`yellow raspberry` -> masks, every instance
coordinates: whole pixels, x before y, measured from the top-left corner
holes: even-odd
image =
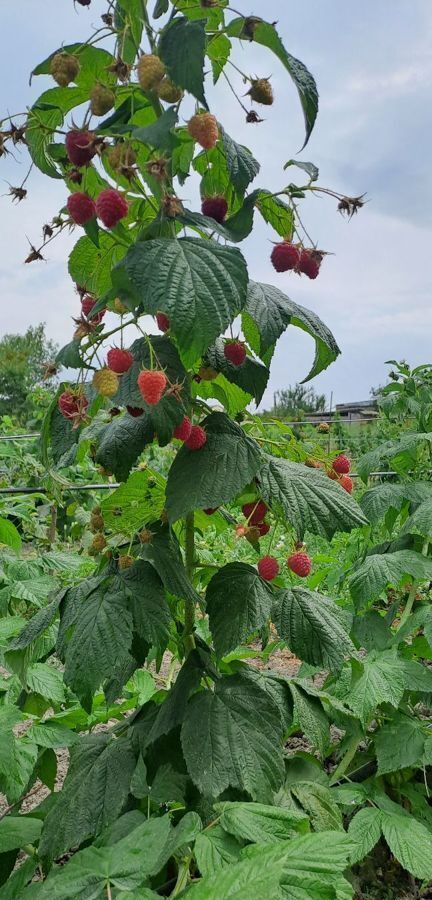
[[[205,149],[212,149],[215,145],[219,136],[219,130],[217,121],[214,115],[207,113],[199,115],[195,115],[188,121],[188,130],[190,135]]]
[[[158,56],[151,54],[145,54],[139,59],[137,67],[139,84],[143,91],[155,90],[158,86],[165,74],[165,66]]]
[[[53,56],[50,65],[50,71],[52,76],[58,85],[64,87],[68,86],[70,82],[74,81],[80,70],[80,63],[78,58],[65,52],[59,52]]]
[[[183,96],[183,91],[168,78],[166,75],[159,84],[157,90],[159,98],[164,101],[171,104],[179,102]]]
[[[117,393],[119,386],[119,380],[117,374],[107,367],[105,367],[95,372],[93,378],[93,385],[98,394],[105,397],[112,397]]]
[[[103,116],[114,106],[115,100],[115,94],[110,88],[100,83],[96,83],[93,87],[90,94],[90,105],[92,114],[99,116]]]

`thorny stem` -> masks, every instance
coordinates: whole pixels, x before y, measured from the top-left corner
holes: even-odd
[[[411,614],[418,586],[419,586],[419,580],[415,580],[412,584],[408,597],[404,611],[401,617],[398,625],[396,629],[397,632],[403,627]],[[429,545],[429,540],[427,539],[424,543],[422,549],[422,555],[427,556]]]
[[[195,537],[194,524],[194,511],[187,513],[185,520],[185,542],[186,564],[186,570],[188,578],[192,582],[194,570]],[[185,648],[188,654],[195,647],[195,641],[193,632],[195,619],[195,605],[192,599],[185,598],[185,612],[184,635]]]
[[[225,79],[226,80],[231,91],[242,108],[245,113],[248,114],[249,111],[238,96],[229,79],[224,70],[222,73]]]

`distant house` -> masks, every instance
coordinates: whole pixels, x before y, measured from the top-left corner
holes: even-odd
[[[333,411],[324,411],[308,413],[304,416],[304,421],[314,424],[318,424],[321,422],[330,422],[336,418],[343,423],[350,422],[362,422],[366,423],[378,415],[377,405],[375,399],[369,399],[371,400],[337,404]]]

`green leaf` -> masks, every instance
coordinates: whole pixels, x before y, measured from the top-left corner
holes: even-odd
[[[309,695],[301,686],[290,682],[289,686],[294,703],[294,716],[296,721],[298,721],[304,734],[319,751],[323,757],[328,747],[330,738],[328,721],[321,704],[317,698]]]
[[[22,544],[20,535],[17,529],[13,523],[6,519],[0,518],[0,545],[4,545],[9,547],[19,554],[21,549],[21,544]]]
[[[68,638],[65,661],[64,680],[76,693],[85,709],[90,713],[92,705],[92,697],[104,679],[109,677],[118,662],[127,656],[132,642],[132,617],[126,592],[120,590],[122,583],[120,579],[113,581],[108,579],[88,595],[83,598],[77,608],[75,626]]]
[[[316,165],[310,162],[305,162],[297,160],[291,159],[283,166],[284,170],[291,166],[295,166],[300,169],[306,172],[309,177],[311,182],[317,181],[319,176],[319,171]]]
[[[300,328],[312,337],[315,342],[315,356],[313,365],[309,373],[302,381],[307,381],[314,377],[329,366],[338,357],[340,350],[333,335],[318,316],[311,311],[292,302],[284,293],[274,286],[250,281],[248,287],[247,299],[244,311],[255,322],[260,336],[258,346],[251,348],[262,357],[276,342],[290,324]]]
[[[147,415],[136,418],[126,414],[122,416],[116,416],[104,430],[101,437],[96,456],[96,462],[104,467],[107,471],[111,472],[121,481],[126,480],[133,465],[146,446],[152,442],[154,437],[154,431],[152,423]]]
[[[282,863],[281,859],[276,865],[273,859],[269,861],[262,857],[243,860],[234,864],[216,868],[215,873],[204,878],[188,890],[189,900],[243,900],[261,900],[265,897],[270,897],[274,900],[284,900],[280,885],[282,874]]]
[[[245,563],[235,562],[222,567],[212,578],[207,588],[206,599],[206,606],[209,617],[210,628],[217,653],[221,656],[240,645],[266,624],[269,619],[274,597],[272,590],[253,567]]]
[[[399,511],[406,500],[415,504],[421,504],[425,501],[432,498],[432,482],[426,482],[406,483],[400,484],[388,482],[376,486],[364,492],[360,500],[360,504],[369,521],[374,524],[382,519],[386,512],[390,509]]]
[[[432,879],[432,835],[427,828],[411,816],[393,815],[382,811],[381,820],[383,834],[391,852],[402,866],[416,878],[428,880]]]
[[[122,572],[114,584],[120,587],[119,592],[125,592],[128,598],[134,622],[134,630],[152,646],[165,648],[168,641],[171,618],[170,610],[166,601],[162,582],[152,565],[143,561],[137,561],[128,569]]]
[[[186,573],[178,542],[172,530],[166,525],[153,523],[151,529],[153,534],[151,542],[142,545],[140,549],[140,556],[153,566],[161,579],[167,591],[182,599],[188,599],[195,603],[200,602],[200,597],[194,589]]]
[[[150,469],[144,471],[134,472],[130,474],[127,481],[111,493],[101,504],[101,509],[106,527],[123,534],[132,535],[142,527],[160,516],[165,502],[165,478],[157,472]]]
[[[159,239],[138,243],[129,249],[124,261],[126,271],[142,302],[144,311],[153,315],[160,311],[166,313],[170,320],[172,332],[177,341],[184,362],[190,366],[226,328],[243,306],[246,298],[247,270],[243,257],[238,249],[221,246],[212,241],[188,237],[179,239]]]
[[[351,631],[354,642],[359,646],[363,647],[367,650],[385,650],[391,644],[393,635],[390,628],[383,615],[377,610],[371,609],[363,615],[355,617]]]
[[[291,207],[278,197],[265,190],[259,190],[255,204],[266,223],[270,224],[280,237],[291,239],[293,234],[294,220],[294,215]]]
[[[239,860],[241,849],[241,845],[237,840],[227,833],[218,825],[198,835],[195,842],[194,849],[195,857],[200,871],[203,877],[209,876],[228,865],[231,865]]]
[[[323,473],[285,459],[268,457],[258,476],[260,483],[262,496],[269,504],[281,510],[288,520],[301,536],[308,531],[331,538],[336,531],[348,531],[366,523],[364,515],[355,500],[334,481],[330,479]]]
[[[253,223],[253,203],[249,203],[249,196],[234,216],[232,216],[222,224],[211,217],[184,208],[183,213],[177,216],[177,221],[204,234],[208,231],[218,234],[227,240],[235,242],[244,240],[248,235],[252,229]]]
[[[216,682],[214,691],[204,690],[194,695],[189,702],[181,733],[183,751],[189,774],[201,792],[210,797],[216,797],[230,786],[246,792],[255,800],[267,803],[271,798],[271,793],[280,787],[283,777],[283,766],[280,748],[282,735],[278,709],[270,700],[269,695],[243,673],[221,678]]]
[[[375,732],[374,736],[375,748],[378,761],[378,776],[414,765],[421,766],[425,741],[425,736],[420,723],[417,719],[398,712]]]
[[[3,818],[0,822],[0,853],[4,853],[17,848],[33,843],[39,839],[40,834],[42,827],[42,822],[37,818],[33,818],[26,816],[9,815]]]
[[[52,144],[51,142],[55,129],[62,125],[63,121],[63,115],[60,109],[55,107],[45,108],[39,108],[36,104],[30,111],[28,115],[26,127],[26,143],[31,158],[33,162],[42,173],[50,177],[57,179],[62,177],[57,168],[51,152]]]
[[[339,610],[332,600],[320,594],[301,587],[295,587],[290,590],[278,591],[275,599],[273,616],[278,635],[286,641],[291,651],[302,660],[312,665],[320,666],[331,671],[341,669],[345,657],[354,650],[349,636],[341,625],[337,614]]]
[[[41,609],[33,616],[20,634],[12,640],[9,649],[14,650],[18,650],[25,649],[39,637],[51,623],[63,598],[67,592],[67,588],[56,594],[53,600],[46,606]]]
[[[70,765],[62,791],[58,795],[57,803],[49,812],[45,820],[40,846],[40,857],[51,860],[72,847],[76,847],[84,840],[99,833],[118,817],[127,799],[130,782],[135,765],[135,756],[127,740],[123,738],[114,739],[108,734],[87,735],[76,747],[72,748]]]
[[[354,601],[359,606],[374,600],[388,584],[398,587],[404,575],[408,575],[418,579],[430,580],[432,576],[432,559],[424,557],[421,553],[411,550],[399,550],[392,553],[374,554],[367,556],[363,563],[357,568],[349,580],[349,588]]]
[[[245,409],[252,399],[252,396],[231,383],[223,375],[219,374],[217,378],[211,381],[202,381],[199,383],[193,382],[192,387],[192,396],[204,399],[214,398],[219,401],[229,415],[234,418],[239,412]]]
[[[55,749],[72,746],[79,741],[79,736],[68,727],[53,719],[45,720],[39,724],[34,724],[29,730],[28,735],[30,739],[40,747],[51,749]]]
[[[155,121],[144,127],[137,128],[133,128],[131,135],[133,139],[156,148],[172,152],[179,142],[173,130],[178,122],[178,112],[174,107],[170,107]]]
[[[287,52],[275,28],[272,24],[259,20],[253,28],[253,41],[269,48],[280,60],[290,75],[297,89],[302,107],[305,121],[306,133],[305,141],[301,150],[306,145],[312,132],[318,111],[318,93],[315,80],[304,64]],[[232,21],[227,30],[228,35],[243,36],[243,28],[247,20],[240,18]]]
[[[206,444],[199,451],[192,451],[183,446],[177,454],[169,472],[166,491],[168,515],[171,523],[192,510],[218,506],[234,498],[245,485],[249,483],[257,472],[260,464],[260,452],[258,447],[237,424],[228,418],[225,414],[217,412],[209,415],[201,424],[205,428],[207,436]]]
[[[239,194],[243,194],[249,184],[256,176],[260,170],[260,164],[253,156],[248,148],[235,142],[225,131],[219,123],[220,135],[230,177],[232,183],[235,189]]]
[[[28,689],[57,704],[62,704],[65,700],[65,694],[62,673],[45,663],[37,662],[31,665],[27,671],[26,680]]]
[[[287,840],[299,833],[306,833],[309,829],[308,817],[303,813],[294,809],[288,809],[256,803],[223,802],[215,804],[214,808],[220,816],[220,824],[223,829],[237,838],[255,843],[266,844]]]
[[[314,831],[343,830],[342,816],[338,806],[331,792],[328,787],[317,782],[305,782],[295,782],[291,787],[292,793],[310,818]]]
[[[349,826],[348,834],[356,844],[350,856],[350,860],[354,864],[359,862],[367,856],[372,850],[378,841],[381,835],[381,826],[383,813],[374,807],[367,807],[360,810],[352,819]]]
[[[419,505],[409,518],[406,521],[401,530],[401,534],[409,533],[417,533],[428,538],[432,538],[432,498],[429,498]]]
[[[111,270],[125,255],[125,247],[116,242],[113,235],[100,231],[99,238],[99,248],[86,236],[80,238],[75,245],[69,257],[68,270],[71,277],[77,284],[84,285],[87,290],[99,297],[108,292],[111,287]]]
[[[213,74],[213,81],[216,84],[221,74],[230,55],[232,45],[228,37],[224,33],[213,35],[207,44],[206,53],[211,62]]]
[[[37,865],[36,857],[29,857],[19,867],[15,869],[7,881],[2,887],[2,900],[16,900],[23,895],[23,891],[32,878]]]
[[[242,366],[235,366],[227,360],[224,354],[224,349],[225,343],[222,338],[218,338],[214,345],[206,352],[206,362],[217,371],[222,373],[229,382],[233,383],[246,393],[253,396],[258,406],[261,401],[267,385],[270,374],[269,369],[260,363],[248,356]]]
[[[378,706],[383,703],[389,703],[397,708],[402,698],[405,688],[405,680],[403,664],[393,651],[388,651],[378,655],[371,653],[362,660],[363,671],[355,682],[345,700],[365,725],[369,722],[372,715]]]
[[[206,39],[204,21],[189,21],[186,17],[176,18],[163,30],[159,43],[159,54],[165,65],[169,76],[174,83],[189,92],[207,108],[208,108],[204,92],[204,60]]]
[[[366,482],[371,472],[382,467],[384,463],[386,464],[391,461],[393,467],[402,473],[407,473],[416,461],[418,448],[424,443],[432,444],[432,433],[409,433],[404,435],[397,441],[387,441],[360,457],[356,465],[357,470],[364,482]]]

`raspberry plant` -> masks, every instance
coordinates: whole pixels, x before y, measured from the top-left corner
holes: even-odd
[[[119,0],[108,4],[101,31],[86,42],[58,47],[32,74],[52,76],[58,85],[45,91],[20,123],[4,122],[1,147],[25,142],[33,164],[49,178],[65,180],[65,206],[44,229],[44,245],[32,248],[26,262],[40,261],[48,244],[67,228],[76,227],[77,240],[67,265],[78,296],[75,334],[55,361],[75,377],[63,381],[43,423],[42,454],[53,493],[73,463],[89,454],[105,476],[122,482],[91,514],[91,552],[97,563],[92,575],[52,595],[9,645],[9,663],[23,673],[47,634],[54,634],[71,707],[35,723],[29,736],[18,740],[11,731],[25,707],[7,707],[8,766],[0,761],[0,778],[13,812],[0,825],[5,877],[12,871],[18,847],[27,847],[28,859],[6,882],[6,896],[142,898],[183,895],[210,900],[233,897],[345,898],[352,893],[343,871],[370,851],[382,833],[399,862],[418,878],[431,877],[430,865],[412,845],[428,848],[428,832],[420,814],[421,794],[411,817],[378,779],[358,788],[345,781],[375,715],[378,775],[405,768],[405,756],[388,750],[396,727],[399,744],[415,741],[408,765],[430,761],[430,739],[408,705],[414,693],[431,691],[429,674],[400,644],[378,611],[360,607],[388,581],[388,548],[359,562],[350,583],[359,618],[313,588],[320,584],[303,538],[310,533],[329,539],[338,531],[370,535],[365,512],[377,509],[366,493],[362,509],[350,495],[349,460],[313,458],[284,425],[272,432],[247,410],[264,395],[275,344],[290,324],[310,334],[317,348],[309,379],[327,367],[340,352],[335,339],[319,317],[288,299],[298,274],[316,279],[326,253],[312,244],[299,213],[299,201],[320,191],[337,199],[339,211],[351,217],[364,203],[318,186],[318,169],[311,163],[288,160],[305,174],[305,184],[284,183],[276,193],[256,185],[261,167],[248,148],[228,134],[207,103],[207,82],[226,78],[242,109],[243,128],[267,127],[259,111],[277,101],[269,78],[242,73],[229,57],[238,41],[252,70],[256,43],[276,56],[298,89],[308,140],[318,112],[317,88],[306,66],[287,52],[274,26],[255,16],[240,16],[222,0],[156,0],[151,17],[147,1]],[[275,246],[271,254],[281,287],[256,282],[238,245],[250,234],[257,214],[270,226]],[[29,817],[18,812],[23,794],[39,775],[53,788],[53,749],[71,747],[71,762],[64,786]],[[305,664],[298,678],[288,678],[247,665],[249,642],[260,636],[267,659],[274,648],[287,645]],[[332,782],[312,754],[291,758],[284,752],[287,738],[302,731],[320,758],[337,760]],[[423,554],[394,556],[395,575],[432,576],[427,542]],[[219,566],[209,548],[225,531],[236,528],[238,559]],[[166,478],[148,463],[154,446],[171,447],[173,458]],[[159,671],[166,650],[172,662],[160,689],[148,670]],[[197,182],[203,204],[198,212],[185,202]],[[414,595],[411,590],[398,634],[404,636]],[[328,723],[336,724],[344,738],[332,748]],[[359,808],[345,834],[341,812]],[[280,536],[290,543],[289,558],[278,558]],[[309,677],[324,669],[328,678],[322,689]],[[373,631],[388,636],[383,650]],[[26,887],[38,865],[41,879]],[[152,316],[161,333],[147,330]]]

